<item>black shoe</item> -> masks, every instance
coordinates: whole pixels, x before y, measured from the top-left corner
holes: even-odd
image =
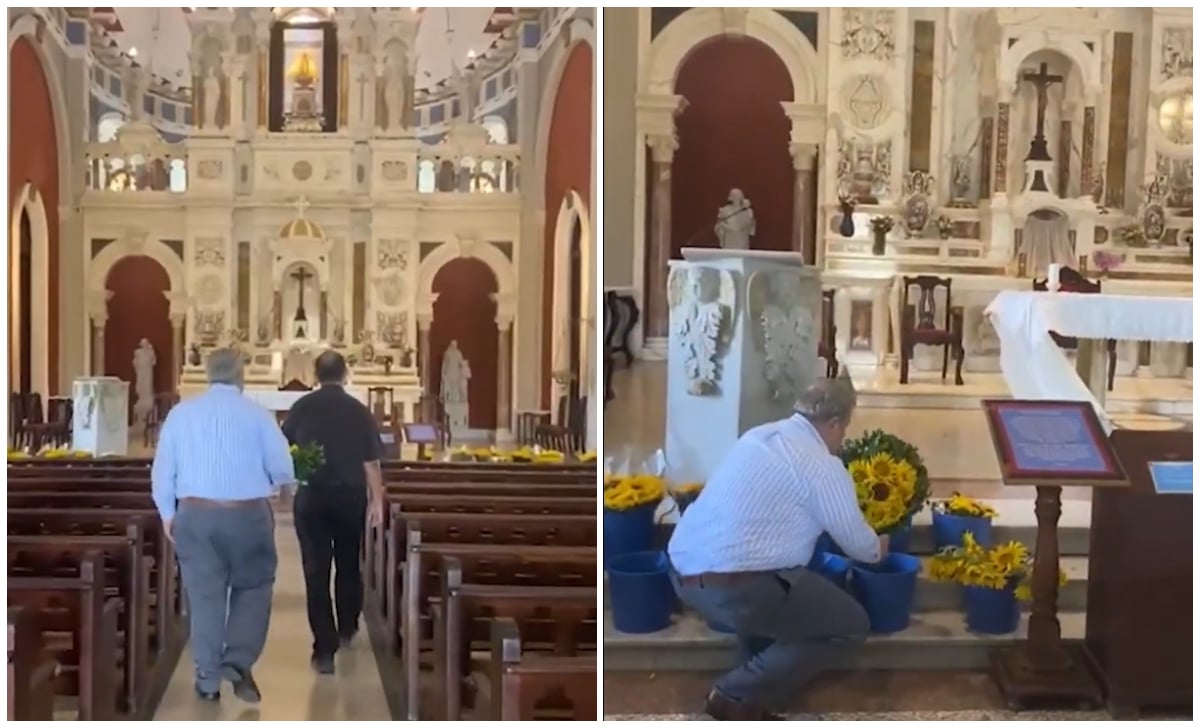
[[[236,697],[248,703],[259,703],[261,699],[261,693],[252,675],[249,670],[244,671],[232,666],[225,666],[225,677],[233,683],[233,690]]]
[[[357,633],[352,632],[352,633],[340,635],[339,638],[340,648],[346,648],[350,647]]]
[[[784,716],[778,715],[752,705],[731,699],[713,689],[708,695],[705,706],[705,713],[717,721],[748,721],[785,720]]]
[[[220,700],[220,690],[210,691],[203,690],[199,685],[195,685],[195,692],[200,699],[207,702],[216,702]]]
[[[333,655],[322,655],[320,656],[314,655],[311,660],[311,664],[316,672],[323,675],[331,675],[335,674],[335,664]]]

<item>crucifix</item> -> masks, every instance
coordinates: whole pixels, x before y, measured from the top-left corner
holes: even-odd
[[[305,212],[310,205],[305,195],[302,195],[297,198],[295,205],[299,219],[305,219]]]
[[[305,287],[307,280],[314,277],[312,273],[309,273],[306,268],[301,268],[291,274],[291,278],[297,281],[298,285],[298,305],[295,316],[295,321],[300,322],[307,322],[306,314],[304,308],[304,297]]]
[[[1021,75],[1021,80],[1031,82],[1037,90],[1037,112],[1035,133],[1026,161],[1053,161],[1048,152],[1048,144],[1045,135],[1045,116],[1048,103],[1048,89],[1052,84],[1064,82],[1064,76],[1048,74],[1048,63],[1041,63],[1038,73],[1026,72]]]

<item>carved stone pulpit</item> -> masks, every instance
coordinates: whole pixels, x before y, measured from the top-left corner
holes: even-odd
[[[668,284],[670,319],[668,359],[666,456],[674,478],[703,482],[711,475],[739,436],[752,427],[789,416],[798,394],[823,372],[816,352],[821,332],[821,280],[819,269],[805,267],[800,253],[784,252],[683,249],[684,261],[672,261]]]
[[[72,449],[89,452],[94,456],[124,456],[128,453],[129,383],[114,377],[86,377],[74,380],[72,391],[73,408],[72,429]]]

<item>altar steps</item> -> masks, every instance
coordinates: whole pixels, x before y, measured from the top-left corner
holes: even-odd
[[[930,581],[925,568],[918,581],[912,625],[905,631],[890,635],[872,635],[864,648],[843,667],[850,669],[985,669],[990,649],[1015,642],[1025,636],[1028,606],[1016,634],[1000,636],[975,635],[966,630],[959,586]],[[704,672],[722,671],[731,667],[736,656],[733,636],[711,630],[698,615],[688,610],[676,616],[670,628],[649,635],[630,635],[617,632],[613,626],[609,591],[605,589],[604,616],[604,669],[613,671]],[[1059,604],[1063,638],[1082,641],[1084,634],[1087,582],[1090,503],[1065,501],[1058,531],[1062,567],[1067,573],[1068,583],[1060,589]],[[1032,501],[987,500],[999,511],[993,525],[993,543],[1017,540],[1033,548],[1037,537]],[[933,550],[931,516],[927,511],[915,517],[911,551],[927,562]]]

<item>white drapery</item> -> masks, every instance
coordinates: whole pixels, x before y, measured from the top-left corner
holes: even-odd
[[[1019,252],[1026,256],[1026,270],[1031,277],[1045,277],[1048,266],[1053,263],[1072,268],[1078,267],[1069,234],[1069,222],[1065,215],[1055,214],[1052,218],[1042,219],[1032,215],[1027,217],[1022,228],[1022,240]]]
[[[1001,369],[1012,396],[1019,399],[1051,399],[1090,402],[1108,431],[1113,424],[1063,351],[1049,335],[1049,331],[1081,339],[1107,339],[1149,341],[1189,342],[1193,340],[1193,302],[1192,298],[1127,296],[1104,294],[1049,293],[1024,291],[1001,291],[985,310],[1001,341]]]

